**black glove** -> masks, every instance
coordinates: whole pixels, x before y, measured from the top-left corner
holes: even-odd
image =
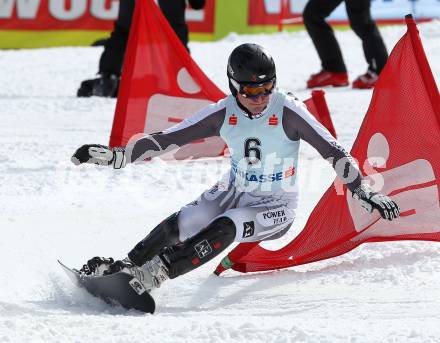
[[[390,221],[400,216],[400,211],[398,205],[392,200],[387,196],[380,193],[373,192],[371,188],[367,185],[363,184],[355,189],[352,194],[353,198],[359,200],[361,205],[368,213],[372,213],[373,209],[377,209],[382,217],[382,218],[390,220]]]
[[[88,144],[80,147],[72,156],[71,160],[75,165],[79,165],[83,163],[97,164],[107,166],[112,165],[115,169],[119,169],[125,167],[126,163],[125,149],[121,147],[112,148],[112,149],[106,146],[95,144]]]

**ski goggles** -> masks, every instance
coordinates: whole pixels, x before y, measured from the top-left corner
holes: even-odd
[[[275,79],[263,83],[257,84],[259,83],[241,84],[234,80],[235,79],[230,78],[230,82],[237,91],[239,93],[243,96],[247,98],[255,98],[261,96],[266,96],[271,94],[274,89],[275,85]]]

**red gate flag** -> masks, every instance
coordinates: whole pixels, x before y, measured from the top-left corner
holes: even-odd
[[[411,16],[406,16],[407,32],[396,45],[375,87],[370,105],[351,152],[357,160],[365,178],[375,190],[391,196],[401,209],[401,217],[391,222],[381,219],[377,210],[368,215],[340,181],[335,183],[328,189],[312,212],[302,232],[286,246],[276,251],[269,251],[254,243],[240,244],[227,256],[217,268],[217,274],[229,267],[241,272],[247,272],[277,269],[299,265],[329,258],[343,254],[366,242],[376,242],[400,240],[417,240],[440,241],[440,214],[439,193],[440,161],[438,153],[440,149],[440,96],[421,43],[415,22]]]
[[[161,131],[181,121],[206,105],[222,99],[224,95],[207,77],[193,60],[170,26],[160,10],[153,0],[136,2],[122,74],[112,131],[110,139],[110,146],[125,146],[133,135],[141,133],[151,133]],[[199,142],[191,144],[179,150],[175,157],[180,159],[189,157],[218,156],[224,151],[224,143],[218,136]]]
[[[110,146],[126,146],[130,138],[137,134],[159,132],[175,124],[192,115],[198,110],[209,104],[224,98],[225,94],[214,85],[193,60],[174,32],[153,0],[137,1],[131,29],[123,69],[122,76],[110,141]],[[194,142],[179,149],[172,158],[181,159],[214,156],[222,155],[225,147],[224,141],[217,136],[203,140]],[[336,138],[336,135],[322,91],[314,91],[310,99],[304,101],[309,109]]]

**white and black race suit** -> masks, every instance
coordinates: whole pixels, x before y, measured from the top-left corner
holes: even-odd
[[[260,115],[250,116],[238,106],[236,98],[231,95],[199,111],[195,115],[164,131],[141,138],[126,148],[131,162],[160,155],[171,146],[180,147],[193,141],[214,136],[221,136],[227,144],[231,155],[231,167],[229,173],[213,187],[205,192],[195,201],[183,207],[179,215],[178,222],[181,241],[191,237],[207,226],[215,218],[226,216],[234,221],[236,228],[236,241],[247,242],[274,239],[285,233],[294,219],[297,204],[298,192],[296,180],[300,139],[307,141],[326,159],[331,162],[337,174],[351,191],[361,184],[362,175],[350,156],[322,125],[309,112],[302,102],[280,90],[276,90],[271,94],[268,106]]]

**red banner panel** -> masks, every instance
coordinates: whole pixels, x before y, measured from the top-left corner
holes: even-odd
[[[62,1],[44,0],[3,0],[0,9],[0,29],[27,30],[60,30],[65,29],[98,30],[111,30],[113,26],[113,22],[118,13],[119,1],[113,0],[66,0]]]
[[[205,7],[201,10],[192,10],[189,6],[185,14],[186,18],[186,22],[188,23],[189,31],[196,33],[214,33],[215,27],[214,28],[215,18],[216,0],[206,0]]]
[[[113,22],[117,17],[119,5],[119,0],[0,0],[0,30],[103,30],[108,31],[113,28]],[[207,0],[205,8],[201,10],[192,10],[189,6],[186,12],[186,17],[191,32],[214,33],[214,28],[215,0]]]
[[[282,16],[283,19],[288,19],[294,22],[302,23],[302,11],[293,12],[289,3],[282,0],[278,2],[270,2],[262,0],[253,0],[248,2],[248,25],[278,25]]]

